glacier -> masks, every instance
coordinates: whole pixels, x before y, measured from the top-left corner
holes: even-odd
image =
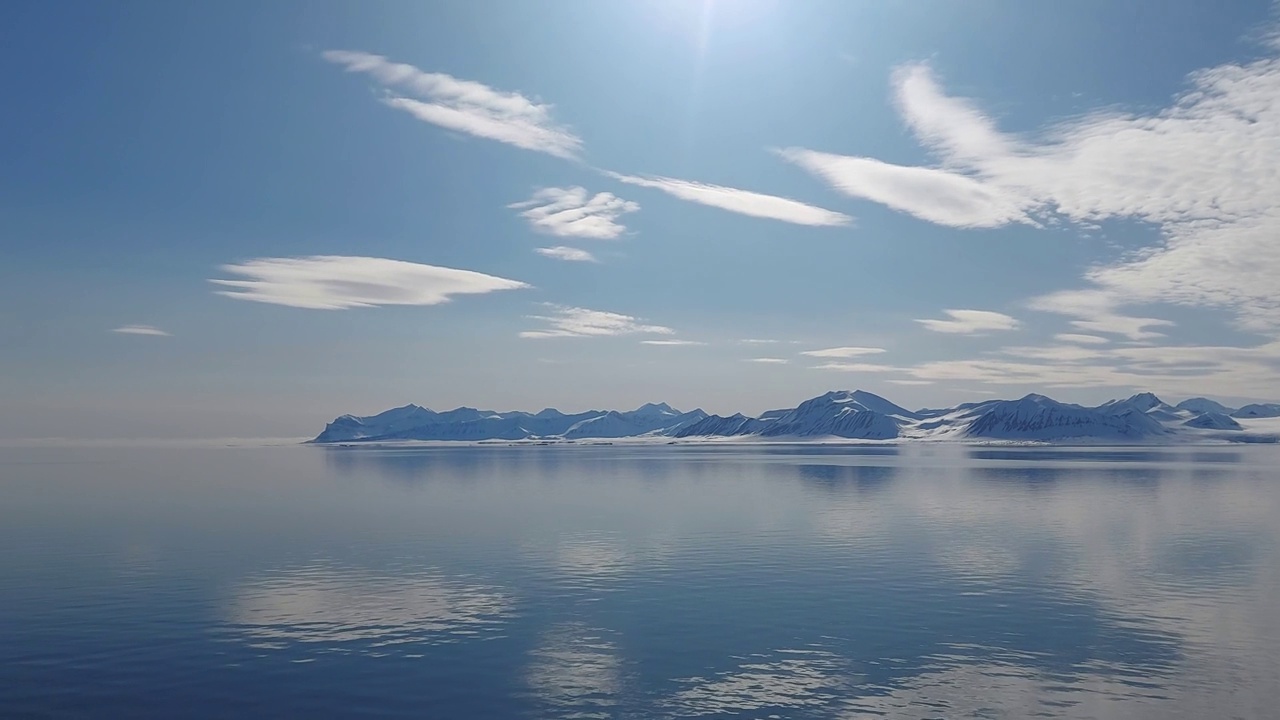
[[[831,441],[881,442],[936,441],[1006,443],[1149,444],[1232,441],[1280,443],[1280,404],[1251,404],[1236,410],[1204,398],[1192,398],[1172,406],[1151,393],[1141,393],[1092,407],[1066,403],[1035,393],[1013,400],[992,400],[942,408],[910,410],[864,390],[837,390],[804,401],[792,408],[771,410],[754,417],[738,413],[727,416],[709,414],[700,409],[681,411],[665,403],[649,403],[629,411],[597,410],[566,414],[551,407],[537,412],[482,410],[465,406],[440,413],[412,403],[371,416],[343,415],[330,422],[311,444],[391,443],[425,441],[479,442],[506,441],[568,442],[616,440],[661,440],[669,443],[701,440],[798,442]]]

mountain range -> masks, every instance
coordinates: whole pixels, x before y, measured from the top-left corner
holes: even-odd
[[[897,441],[916,440],[1129,443],[1163,443],[1220,440],[1243,442],[1278,442],[1280,435],[1280,404],[1253,404],[1234,409],[1205,398],[1192,398],[1171,406],[1149,392],[1091,407],[1060,402],[1035,393],[1016,400],[991,400],[938,409],[909,410],[870,392],[840,390],[812,398],[791,408],[768,411],[757,417],[711,415],[699,409],[683,413],[665,403],[647,404],[630,411],[596,410],[568,414],[549,408],[536,413],[516,411],[500,412],[465,407],[439,412],[411,404],[370,416],[343,415],[332,422],[311,442],[321,444],[414,441],[568,441],[631,438],[681,440],[720,439],[800,441],[825,440]]]

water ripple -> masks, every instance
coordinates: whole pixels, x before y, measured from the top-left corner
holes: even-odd
[[[369,653],[401,643],[446,643],[495,635],[513,614],[513,600],[508,594],[488,586],[452,578],[431,570],[389,575],[325,564],[315,564],[283,571],[247,581],[237,589],[229,605],[227,627],[257,648],[280,649],[299,643],[337,645],[335,650],[348,649]]]

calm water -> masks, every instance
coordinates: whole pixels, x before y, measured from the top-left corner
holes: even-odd
[[[615,447],[392,450],[301,447],[245,449],[0,449],[0,717],[153,717],[676,718],[1261,718],[1274,717],[1280,696],[1280,448],[1161,451]]]

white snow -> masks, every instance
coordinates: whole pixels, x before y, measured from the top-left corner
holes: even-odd
[[[771,410],[758,417],[708,415],[700,409],[684,413],[664,403],[651,403],[627,412],[595,410],[569,415],[550,408],[537,413],[488,411],[464,407],[440,413],[412,404],[367,417],[345,415],[335,419],[313,443],[448,441],[573,442],[594,439],[652,441],[656,439],[796,442],[873,442],[928,441],[1133,444],[1137,443],[1280,442],[1280,405],[1248,405],[1229,418],[1220,404],[1199,397],[1171,406],[1149,392],[1090,408],[1057,401],[1035,393],[1016,400],[996,400],[931,410],[910,411],[874,394],[860,390],[829,392],[787,409]]]

